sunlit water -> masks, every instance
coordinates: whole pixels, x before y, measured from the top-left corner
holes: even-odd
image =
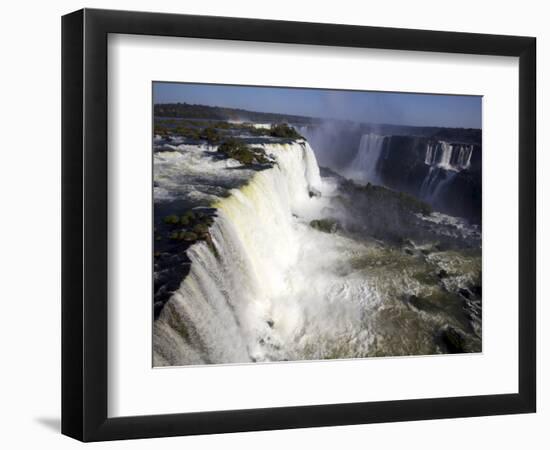
[[[436,337],[442,328],[451,326],[463,334],[467,351],[480,351],[481,316],[465,312],[465,300],[456,293],[463,287],[480,284],[480,251],[440,251],[428,244],[420,245],[411,242],[406,250],[367,238],[351,237],[343,233],[326,233],[310,227],[309,222],[332,214],[331,199],[338,194],[335,180],[320,177],[315,155],[307,142],[261,145],[276,161],[276,166],[259,171],[241,167],[237,161],[217,158],[210,146],[177,145],[169,151],[155,152],[155,203],[186,197],[191,204],[209,204],[217,209],[217,216],[210,230],[214,248],[201,241],[192,245],[187,253],[191,262],[190,271],[166,304],[154,324],[153,348],[155,366],[213,363],[232,363],[441,353]],[[462,233],[468,227],[459,220],[436,214],[423,219],[436,226],[443,221],[447,229]]]

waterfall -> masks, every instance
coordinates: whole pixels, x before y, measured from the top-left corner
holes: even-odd
[[[470,167],[473,150],[473,145],[450,143],[443,141],[438,141],[437,143],[429,142],[426,147],[425,164],[430,166],[429,170],[420,187],[420,197],[431,203],[436,203],[440,196],[451,184],[457,173]]]
[[[425,164],[438,167],[447,170],[459,171],[469,168],[474,145],[458,144],[454,144],[443,141],[439,141],[436,143],[428,143],[426,150]]]
[[[282,346],[276,341],[286,334],[292,336],[301,329],[301,322],[304,318],[303,308],[308,306],[304,296],[313,291],[307,286],[309,275],[299,279],[300,270],[305,270],[309,263],[299,262],[305,232],[319,239],[328,239],[307,225],[310,219],[320,216],[325,200],[309,196],[311,190],[326,192],[327,188],[322,183],[314,153],[305,141],[292,144],[269,144],[264,148],[276,158],[276,165],[270,169],[256,172],[246,186],[232,190],[229,197],[221,199],[213,205],[217,210],[217,217],[210,229],[214,250],[204,242],[196,242],[187,252],[192,265],[190,272],[167,303],[154,324],[153,341],[155,365],[182,365],[202,363],[233,363],[272,359],[284,359],[285,355],[276,357]],[[321,308],[318,294],[312,294],[311,309],[316,312]],[[311,263],[323,262],[316,243],[309,251],[315,253]],[[305,217],[305,224],[297,222],[295,215]],[[293,290],[291,294],[285,296],[285,290]],[[274,335],[273,326],[279,334]]]
[[[351,162],[349,166],[347,175],[352,178],[358,181],[364,182],[379,183],[379,178],[377,172],[377,164],[381,155],[386,137],[372,133],[362,135],[357,152],[354,158]]]
[[[185,145],[169,152],[156,152],[155,157],[155,195],[162,194],[161,198],[197,195],[217,212],[209,228],[210,240],[196,240],[185,252],[190,264],[188,273],[164,305],[153,325],[153,366],[166,366],[355,358],[378,355],[425,354],[433,352],[433,334],[448,317],[438,312],[429,320],[422,310],[417,317],[403,299],[432,289],[432,284],[423,287],[413,275],[420,269],[416,256],[405,267],[404,255],[375,241],[358,238],[342,232],[324,232],[312,226],[313,219],[349,220],[349,212],[333,205],[343,192],[329,178],[321,179],[316,157],[308,143],[302,140],[289,144],[255,144],[272,157],[273,165],[262,169],[243,166],[237,161],[218,157],[212,149],[198,145]],[[366,153],[375,148],[383,138],[366,135],[360,148]],[[228,190],[210,190],[219,180],[225,180]],[[414,320],[414,333],[405,333],[410,320]],[[239,178],[237,185],[226,182],[234,177]]]
[[[445,187],[451,182],[456,175],[457,172],[443,169],[443,168],[436,166],[431,166],[420,187],[420,197],[424,200],[432,204],[437,200],[440,193],[444,191]]]

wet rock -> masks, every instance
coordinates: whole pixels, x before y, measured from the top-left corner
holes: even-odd
[[[447,278],[448,276],[448,272],[446,270],[442,269],[437,273],[438,278],[440,279]]]
[[[312,188],[310,188],[308,193],[310,198],[315,197],[321,197],[321,192],[316,189]]]
[[[413,294],[406,296],[405,301],[406,305],[416,310],[425,311],[432,311],[437,309],[428,299],[421,298]]]
[[[465,347],[465,340],[461,333],[452,327],[448,326],[439,331],[436,339],[440,347],[447,353],[455,354],[460,353],[464,353],[467,351]]]
[[[482,294],[482,289],[481,285],[477,285],[470,287],[470,291],[476,296],[481,298]]]
[[[333,233],[337,231],[339,227],[338,221],[331,219],[319,219],[317,220],[312,220],[309,225],[313,228],[326,233]]]
[[[157,319],[164,305],[164,302],[160,301],[156,301],[154,304],[154,318]]]

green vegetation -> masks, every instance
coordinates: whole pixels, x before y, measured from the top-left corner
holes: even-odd
[[[303,139],[303,137],[292,127],[285,123],[280,123],[282,124],[273,125],[269,131],[270,136],[274,137],[294,139]]]
[[[172,226],[181,225],[186,227],[189,226],[194,226],[198,224],[203,224],[207,227],[213,223],[213,218],[207,214],[203,212],[197,212],[190,210],[180,216],[175,214],[168,215],[163,218],[164,223],[168,225],[174,225]]]
[[[414,213],[420,213],[424,215],[428,215],[433,211],[430,205],[420,200],[413,196],[403,192],[394,191],[385,187],[368,183],[364,186],[359,186],[355,185],[355,189],[363,193],[368,200],[389,206],[396,207],[401,210],[405,210]]]
[[[188,118],[205,119],[225,121],[230,120],[243,120],[253,122],[281,122],[304,123],[312,123],[319,120],[311,117],[283,114],[248,111],[241,109],[182,103],[164,103],[154,105],[154,114],[156,117],[171,118]]]
[[[199,141],[199,140],[206,141],[211,144],[218,144],[228,135],[227,130],[234,130],[241,131],[251,136],[256,136],[260,137],[265,136],[287,139],[303,139],[303,137],[292,127],[285,123],[278,124],[274,125],[270,128],[256,128],[250,123],[232,123],[221,121],[202,121],[170,119],[161,119],[155,121],[154,130],[154,134],[166,138],[173,136],[179,136],[188,139]]]
[[[193,211],[189,211],[180,217],[179,223],[184,226],[186,226],[193,222],[194,221],[196,217]]]
[[[193,232],[183,231],[175,231],[170,234],[170,239],[174,240],[195,241],[199,239],[199,235]]]
[[[247,145],[242,141],[234,138],[230,138],[224,142],[219,146],[217,151],[228,157],[236,160],[245,165],[258,164],[266,164],[270,162],[262,149],[258,148],[254,148]]]
[[[209,231],[209,227],[213,224],[214,220],[212,216],[205,212],[189,210],[181,215],[173,214],[164,217],[163,222],[169,226],[168,238],[173,241],[180,241],[193,242],[199,240],[204,240],[213,250],[213,245]]]
[[[179,217],[176,215],[171,215],[164,217],[163,222],[170,225],[175,225],[179,223]]]
[[[165,137],[169,135],[169,129],[165,126],[157,124],[155,124],[154,129],[154,135],[159,135],[163,137]]]
[[[195,126],[189,126],[186,124],[179,124],[176,126],[168,126],[164,123],[155,124],[154,131],[155,135],[159,135],[163,137],[167,137],[173,135],[195,140],[205,140],[211,143],[217,143],[221,139],[221,135],[215,127],[209,125],[201,129]]]
[[[194,232],[200,235],[208,232],[208,225],[207,225],[204,223],[197,223],[193,228],[193,232]]]
[[[208,141],[210,143],[214,143],[218,142],[221,138],[220,134],[215,127],[207,127],[202,130],[199,135],[200,139]]]

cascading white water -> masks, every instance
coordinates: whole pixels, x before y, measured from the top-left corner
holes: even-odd
[[[368,297],[367,281],[362,278],[347,278],[336,272],[340,260],[348,253],[356,252],[362,247],[344,238],[319,232],[307,225],[311,219],[322,217],[327,198],[310,197],[309,192],[314,189],[329,195],[331,187],[322,183],[314,154],[307,142],[284,145],[264,145],[265,150],[276,158],[276,165],[272,168],[255,173],[247,186],[231,191],[231,195],[213,204],[219,213],[210,230],[215,252],[204,242],[195,243],[187,252],[192,263],[190,272],[165,306],[154,326],[154,365],[183,365],[201,363],[233,363],[265,360],[302,359],[315,350],[317,357],[324,357],[328,352],[323,345],[323,336],[335,334],[342,338],[351,326],[355,335],[359,334],[362,308]],[[348,291],[356,291],[352,301],[343,305],[335,304],[336,297],[345,302]],[[367,345],[368,339],[362,339],[362,345]],[[303,335],[306,325],[310,329]]]
[[[210,228],[212,246],[205,241],[196,241],[186,252],[191,262],[190,271],[164,306],[153,326],[153,366],[172,366],[334,358],[358,358],[380,354],[433,354],[433,332],[450,318],[434,312],[428,320],[423,313],[416,315],[402,300],[404,295],[430,295],[434,286],[421,284],[413,275],[419,270],[434,271],[431,267],[419,268],[419,260],[371,241],[352,238],[338,233],[324,233],[310,226],[310,220],[332,217],[330,197],[337,194],[327,179],[322,180],[314,153],[307,142],[299,141],[292,144],[257,144],[277,162],[273,167],[258,171],[240,165],[237,161],[217,158],[210,147],[182,145],[169,151],[155,153],[155,196],[160,199],[184,196],[212,200],[218,214]],[[209,186],[228,177],[247,177],[248,184],[229,190],[229,196],[213,194]],[[414,333],[394,332],[412,327]],[[322,196],[310,196],[311,191],[319,191]],[[480,270],[472,266],[472,278]],[[444,267],[449,274],[453,267]]]
[[[425,164],[438,167],[447,170],[459,171],[469,168],[474,145],[460,144],[454,144],[443,141],[440,141],[436,143],[428,143],[426,150]]]
[[[351,178],[363,182],[379,183],[379,178],[377,172],[377,164],[381,155],[386,137],[372,133],[362,135],[355,158],[350,163],[347,175]]]
[[[444,141],[439,141],[436,143],[428,143],[426,149],[425,164],[431,166],[422,184],[420,190],[420,195],[423,199],[432,203],[436,201],[439,196],[453,180],[457,173],[470,167],[473,150],[473,145],[448,143]]]

